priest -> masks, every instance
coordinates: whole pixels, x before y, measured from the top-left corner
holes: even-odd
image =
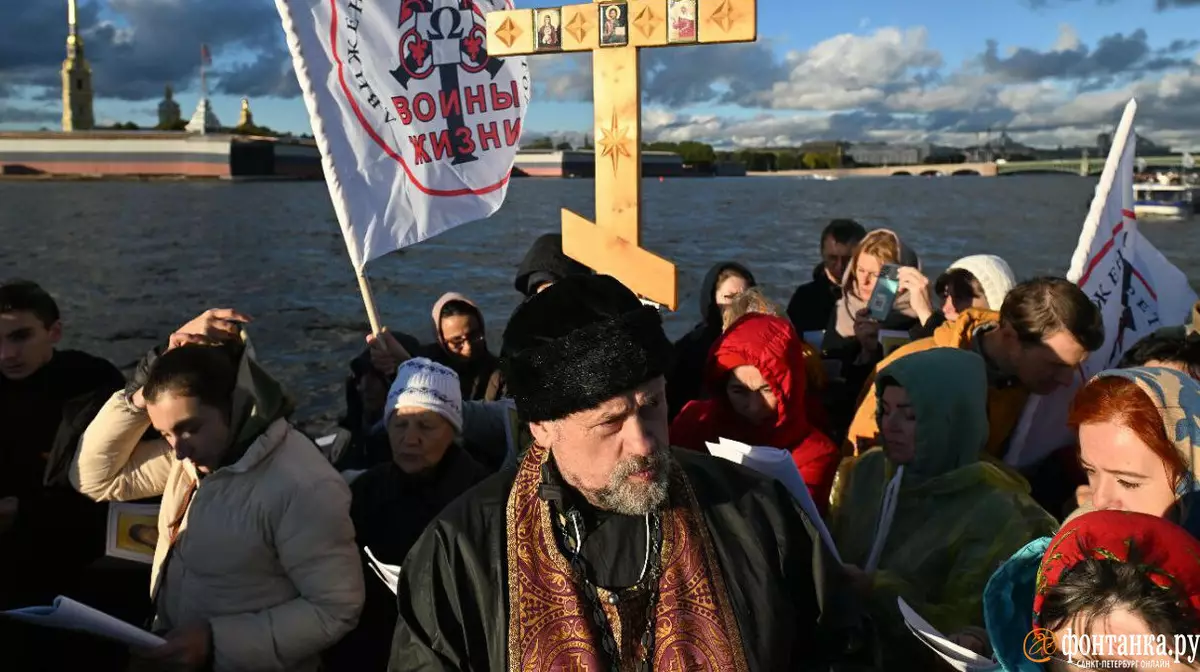
[[[514,469],[501,471],[461,497],[428,527],[405,560],[398,590],[399,615],[389,670],[503,670],[533,672],[600,670],[725,671],[828,670],[834,661],[871,656],[869,640],[844,575],[790,494],[780,484],[724,460],[669,448],[664,373],[672,355],[659,314],[611,276],[566,277],[520,306],[507,331],[517,336],[504,363],[516,408],[536,441]]]

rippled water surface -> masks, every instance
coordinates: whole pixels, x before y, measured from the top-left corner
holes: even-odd
[[[341,409],[340,386],[347,362],[361,346],[369,327],[324,183],[114,182],[0,182],[0,277],[22,276],[43,283],[60,301],[66,325],[65,347],[83,348],[127,367],[159,339],[207,306],[233,306],[255,317],[251,333],[266,365],[285,382],[300,404],[298,419],[326,426]],[[681,309],[667,319],[671,336],[681,335],[698,317],[696,286],[712,262],[732,258],[748,264],[772,297],[785,302],[796,285],[807,280],[818,257],[818,233],[831,217],[852,217],[869,227],[892,227],[920,253],[931,275],[963,255],[987,252],[1005,257],[1019,276],[1065,272],[1096,180],[1069,176],[1022,176],[1001,178],[881,178],[821,182],[782,178],[684,179],[645,182],[644,245],[679,265]],[[493,349],[497,349],[504,324],[519,300],[511,281],[524,251],[537,235],[557,229],[562,206],[587,214],[594,212],[592,180],[514,180],[505,207],[491,219],[462,226],[423,244],[372,263],[369,269],[376,298],[386,324],[425,339],[431,338],[430,306],[443,291],[462,291],[484,307]],[[1200,220],[1143,224],[1143,232],[1198,285],[1200,244],[1190,233]]]

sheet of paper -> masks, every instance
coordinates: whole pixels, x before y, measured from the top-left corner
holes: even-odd
[[[711,454],[741,465],[778,480],[791,492],[812,521],[824,543],[838,562],[842,562],[831,535],[819,513],[795,464],[787,451],[771,447],[753,446],[723,438],[717,444],[705,443]]]
[[[106,540],[106,555],[146,564],[152,564],[158,536],[158,522],[159,504],[136,504],[115,502],[109,503]]]
[[[166,643],[162,638],[67,597],[58,596],[52,606],[30,607],[0,612],[5,617],[41,626],[86,632],[130,646],[149,648],[160,646]]]
[[[919,615],[901,598],[897,598],[897,604],[907,626],[914,635],[955,669],[961,672],[983,672],[1001,670],[1000,664],[995,661],[984,657],[952,642]]]
[[[374,572],[388,587],[394,595],[397,593],[401,567],[397,565],[390,565],[383,563],[377,559],[369,547],[364,546],[364,551],[368,558],[368,564]]]

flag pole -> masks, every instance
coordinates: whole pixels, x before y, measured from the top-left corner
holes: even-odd
[[[381,332],[380,322],[378,310],[374,300],[369,280],[366,276],[365,271],[360,269],[356,271],[360,291],[368,317],[371,329],[373,335],[379,336]]]
[[[285,0],[276,0],[276,6],[280,13],[297,77],[309,115],[315,142],[320,152],[333,207],[341,229],[351,263],[354,268],[365,310],[367,314],[372,334],[378,338],[382,331],[379,313],[365,268],[365,263],[358,244],[350,234],[350,217],[342,185],[334,170],[327,136],[324,129],[324,121],[318,113],[316,107],[313,81],[306,64],[299,56],[299,46],[291,12]]]

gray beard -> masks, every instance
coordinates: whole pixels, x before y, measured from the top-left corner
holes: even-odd
[[[668,450],[660,450],[647,457],[631,457],[617,463],[606,486],[600,489],[585,489],[573,484],[591,504],[600,509],[624,515],[639,516],[662,509],[667,502],[672,465]],[[633,482],[629,477],[633,474],[651,468],[655,470],[655,479],[649,483]],[[572,479],[566,474],[562,474],[569,484]]]

